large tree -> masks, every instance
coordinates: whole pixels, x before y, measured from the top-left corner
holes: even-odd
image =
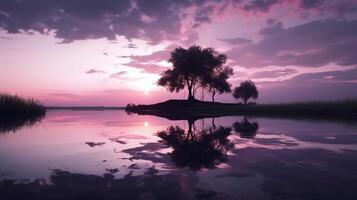
[[[215,71],[223,71],[222,67],[226,62],[227,57],[223,54],[220,54],[212,48],[202,48],[199,46],[193,45],[187,49],[180,47],[171,52],[171,56],[169,60],[173,65],[173,68],[165,71],[162,73],[162,77],[158,81],[158,85],[166,87],[171,92],[178,92],[186,87],[188,91],[188,100],[193,100],[198,88],[202,87],[204,88],[208,87],[208,80],[210,80]]]
[[[242,99],[244,104],[248,104],[247,103],[250,98],[257,99],[259,94],[257,88],[254,83],[250,80],[248,80],[241,83],[240,86],[235,88],[233,93],[233,97],[237,99]]]

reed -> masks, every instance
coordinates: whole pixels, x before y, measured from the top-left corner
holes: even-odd
[[[0,93],[0,133],[3,132],[14,131],[23,126],[28,125],[32,125],[44,118],[46,111],[45,107],[43,106],[37,101],[33,99],[25,99],[20,97],[16,95],[12,95],[5,93]]]

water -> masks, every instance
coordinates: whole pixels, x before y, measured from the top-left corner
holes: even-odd
[[[357,199],[357,125],[353,124],[302,120],[259,118],[247,118],[239,116],[191,121],[173,121],[153,116],[128,115],[123,111],[49,111],[46,117],[37,125],[19,128],[14,131],[0,133],[0,199],[219,199]]]

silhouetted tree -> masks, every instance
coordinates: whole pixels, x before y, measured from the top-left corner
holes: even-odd
[[[234,127],[235,132],[239,133],[241,138],[254,138],[259,128],[259,126],[257,122],[249,122],[247,118],[248,117],[244,117],[244,118],[242,121],[238,122],[238,121],[233,124],[233,129]]]
[[[189,122],[189,129],[186,133],[184,129],[177,126],[170,126],[166,131],[162,131],[158,132],[158,136],[162,139],[165,144],[173,148],[173,150],[170,156],[174,164],[178,167],[182,168],[187,167],[194,171],[199,171],[203,168],[207,168],[209,169],[214,168],[218,165],[227,161],[227,157],[226,154],[233,145],[227,137],[232,133],[230,128],[219,127],[218,129],[214,129],[211,127],[200,131],[196,131],[194,127],[193,122]]]
[[[250,98],[257,99],[259,94],[257,89],[255,85],[252,81],[248,80],[241,83],[240,86],[235,88],[233,94],[234,98],[238,99],[242,99],[244,104],[246,104]]]
[[[216,101],[215,100],[214,98],[217,93],[220,94],[227,92],[231,92],[231,86],[227,81],[230,76],[233,75],[233,69],[229,67],[222,68],[224,69],[222,70],[218,70],[214,71],[212,76],[207,78],[209,78],[210,79],[205,81],[207,81],[208,88],[212,98],[212,102]]]
[[[226,56],[217,52],[212,48],[202,48],[199,46],[194,45],[187,49],[180,47],[171,52],[171,56],[169,60],[173,65],[173,68],[165,71],[162,73],[162,77],[158,81],[158,85],[162,86],[167,87],[170,92],[178,92],[186,87],[188,91],[188,100],[193,100],[197,90],[200,87],[207,88],[207,82],[214,73],[216,71],[220,71],[223,65],[226,61]]]

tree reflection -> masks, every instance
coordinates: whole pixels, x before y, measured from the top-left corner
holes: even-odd
[[[239,133],[241,138],[245,138],[249,139],[254,138],[259,128],[259,126],[257,122],[249,122],[248,118],[247,117],[243,117],[245,118],[239,122],[238,121],[233,124],[233,129],[234,127],[235,132]]]
[[[221,126],[217,128],[213,126],[206,128],[201,129],[203,130],[197,130],[195,126],[193,121],[188,121],[189,128],[187,132],[183,129],[178,126],[171,126],[167,128],[167,130],[158,132],[158,136],[162,139],[165,144],[173,148],[173,150],[170,154],[171,159],[176,166],[180,168],[188,167],[190,169],[194,171],[199,171],[204,168],[212,169],[218,166],[218,165],[227,161],[227,152],[233,145],[227,137],[231,134],[231,128],[226,128]]]
[[[6,133],[11,131],[14,132],[21,128],[25,126],[32,126],[41,121],[45,116],[44,112],[43,114],[36,115],[32,116],[11,117],[6,117],[0,116],[0,134],[2,133]]]

